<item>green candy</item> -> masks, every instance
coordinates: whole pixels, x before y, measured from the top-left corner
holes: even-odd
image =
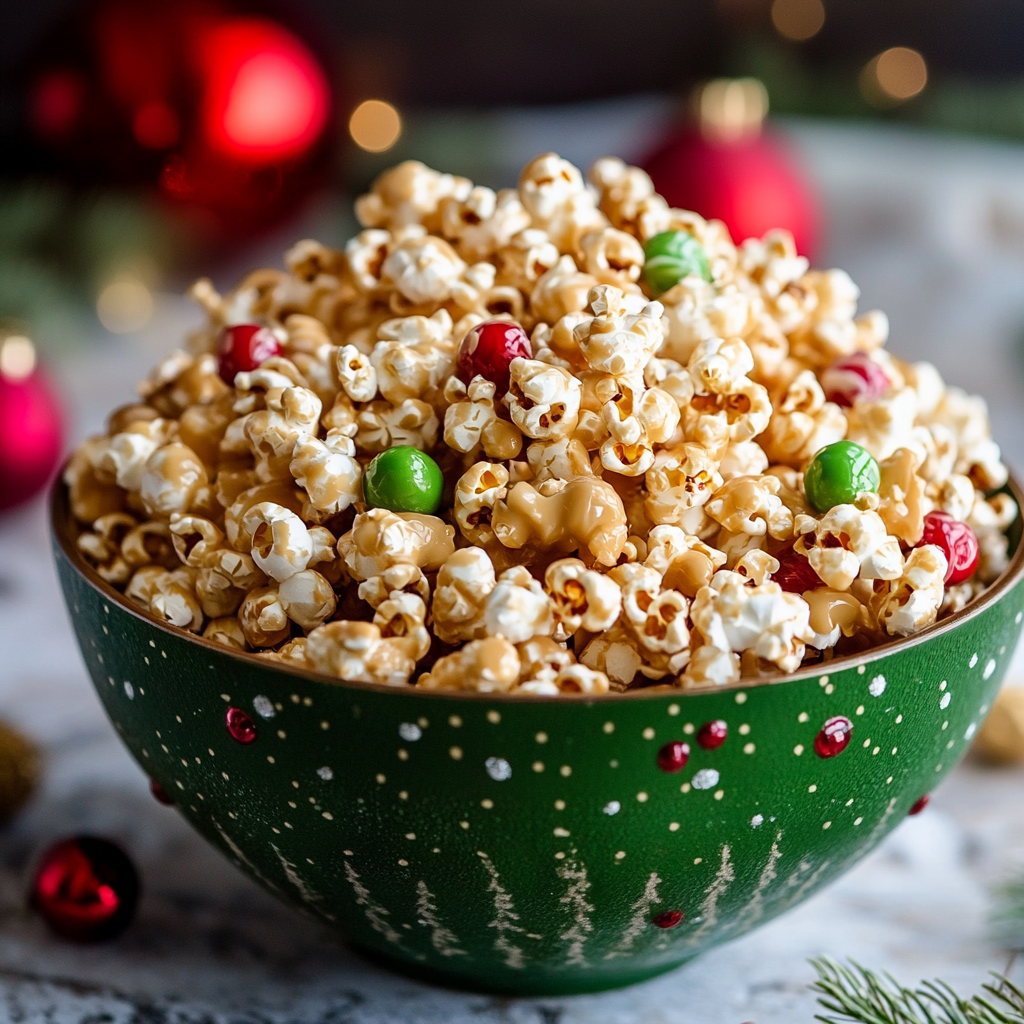
[[[397,446],[378,454],[367,466],[363,481],[364,496],[369,505],[397,512],[407,512],[431,515],[437,510],[441,504],[445,480],[438,465],[430,456],[411,446]]]
[[[656,234],[646,243],[645,250],[644,279],[656,296],[666,292],[686,276],[695,275],[708,282],[712,280],[708,259],[703,247],[697,239],[687,231],[673,230]]]
[[[813,458],[805,471],[804,482],[806,495],[811,505],[820,513],[825,513],[836,505],[852,503],[860,492],[877,492],[880,482],[880,469],[874,457],[863,447],[851,441],[837,441],[821,449]]]

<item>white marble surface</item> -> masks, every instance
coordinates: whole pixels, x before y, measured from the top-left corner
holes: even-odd
[[[905,822],[877,852],[826,891],[760,930],[670,975],[621,992],[575,998],[520,1001],[446,992],[404,980],[365,963],[320,928],[265,896],[147,793],[146,779],[119,744],[91,691],[60,602],[40,504],[0,520],[0,712],[40,741],[48,756],[44,787],[25,813],[0,834],[0,1020],[55,1024],[505,1024],[794,1024],[812,1019],[815,1009],[806,957],[825,952],[891,970],[907,982],[938,974],[966,988],[979,984],[988,970],[1005,968],[1009,956],[987,938],[992,886],[1024,869],[1024,770],[996,771],[967,763],[952,773],[925,814]],[[896,350],[937,361],[946,374],[992,396],[993,418],[1012,462],[1024,466],[1020,376],[1011,351],[1024,322],[1024,289],[1019,288],[1024,238],[1024,152],[895,133],[799,127],[795,134],[829,205],[833,259],[863,285],[866,303],[890,310]],[[32,859],[53,838],[77,831],[91,831],[121,840],[141,868],[145,889],[137,923],[110,946],[80,947],[58,942],[24,907]],[[144,338],[112,341],[58,371],[76,407],[75,433],[93,430],[191,315],[169,300]]]

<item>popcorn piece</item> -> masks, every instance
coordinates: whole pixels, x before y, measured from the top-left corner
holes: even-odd
[[[416,161],[408,160],[382,173],[373,183],[371,192],[358,198],[355,205],[356,215],[360,223],[366,227],[399,227],[411,224],[430,223],[436,216],[444,200],[451,197],[460,200],[467,199],[472,187],[471,183],[463,178],[437,172]]]
[[[355,580],[366,580],[380,575],[393,566],[400,565],[414,566],[427,571],[437,571],[454,552],[454,529],[437,517],[412,513],[394,513],[382,508],[374,508],[356,516],[351,530],[338,540],[338,551]]]
[[[310,435],[301,436],[295,444],[289,469],[297,484],[306,490],[313,509],[330,515],[343,511],[355,502],[362,500],[362,467],[355,457],[355,445],[351,438],[338,431],[329,431],[323,442]]]
[[[259,587],[264,587],[267,582],[266,576],[257,566],[251,555],[228,548],[221,548],[212,552],[203,567],[199,569],[195,585],[196,593],[205,614],[213,619],[235,613],[248,593]]]
[[[494,588],[488,595],[484,613],[484,620],[488,633],[493,636],[502,636],[514,643],[522,643],[536,636],[547,636],[554,632],[555,624],[552,605],[540,584],[532,577],[527,569],[518,566],[501,573]]]
[[[687,510],[703,505],[722,485],[722,478],[717,471],[717,464],[703,444],[686,443],[672,448],[664,449],[657,454],[646,474],[646,483],[648,494],[645,505],[646,512],[652,522],[660,524],[679,524]]]
[[[627,296],[617,288],[607,285],[600,285],[591,289],[588,295],[588,307],[595,314],[592,320],[582,322],[573,330],[573,337],[591,369],[621,376],[640,373],[664,340],[664,328],[661,320],[663,308],[660,302],[639,303],[634,296]]]
[[[319,573],[311,569],[306,569],[290,576],[278,585],[278,594],[280,603],[287,616],[307,632],[319,626],[334,614],[337,601],[331,584]]]
[[[133,568],[121,555],[121,545],[124,537],[136,524],[135,518],[125,513],[110,513],[96,520],[93,524],[93,532],[82,532],[77,539],[76,545],[79,551],[93,567],[99,576],[107,582],[116,585],[125,585],[132,576]]]
[[[795,530],[800,535],[794,547],[797,552],[806,556],[817,574],[830,588],[846,591],[858,576],[867,580],[891,580],[899,578],[903,570],[903,560],[897,540],[887,535],[885,524],[875,511],[862,511],[852,504],[836,505],[817,522],[810,516],[796,516]]]
[[[494,504],[491,523],[495,538],[505,547],[518,549],[530,544],[546,551],[568,552],[584,548],[595,561],[608,567],[617,563],[627,540],[627,522],[621,499],[610,484],[596,477],[576,477],[554,494],[546,497],[526,481],[518,483]]]
[[[468,642],[461,650],[437,660],[430,672],[420,676],[417,686],[427,689],[472,690],[479,692],[506,692],[514,686],[520,674],[520,659],[515,647],[507,640],[501,637],[490,637]]]
[[[809,624],[815,635],[808,643],[820,651],[834,646],[841,634],[847,637],[870,630],[871,624],[867,608],[852,593],[825,587],[808,591],[802,595],[810,610]]]
[[[306,387],[271,387],[266,394],[266,408],[249,414],[245,419],[243,431],[256,460],[256,472],[260,480],[267,481],[289,477],[289,466],[297,443],[308,435],[316,433],[322,409],[322,403],[315,393]]]
[[[806,642],[812,637],[808,606],[798,595],[786,593],[776,584],[770,582],[752,586],[746,577],[723,569],[715,575],[710,586],[701,590],[694,600],[690,614],[695,628],[699,630],[706,645],[723,652],[739,652],[750,651],[787,672],[795,671],[803,658]]]
[[[631,630],[643,650],[639,652],[646,665],[640,671],[650,668],[654,677],[681,671],[689,658],[689,629],[687,623],[690,603],[679,591],[663,590],[661,577],[654,569],[634,564],[626,564],[613,569],[611,575],[622,588],[622,620]],[[651,657],[652,654],[666,657]]]
[[[394,245],[383,264],[381,274],[383,282],[393,286],[413,306],[442,302],[450,297],[459,278],[466,268],[466,264],[449,244],[441,238],[428,236],[411,238]]]
[[[459,480],[456,486],[454,500],[454,517],[464,537],[472,543],[485,546],[496,541],[492,526],[492,519],[496,505],[507,496],[509,477],[508,471],[503,465],[480,462],[471,467]]]
[[[339,380],[347,396],[353,401],[363,402],[372,400],[376,397],[378,386],[376,370],[369,359],[353,345],[349,344],[341,347],[337,350],[336,365]]]
[[[612,689],[623,691],[631,685],[643,666],[644,662],[637,650],[638,643],[633,633],[621,627],[617,626],[590,641],[583,650],[580,656],[580,663],[594,670],[602,672],[608,680]]]
[[[147,522],[132,526],[125,534],[121,542],[121,555],[125,562],[131,567],[153,564],[157,564],[169,569],[176,569],[180,564],[172,544],[171,534],[167,524],[162,522]]]
[[[918,631],[936,620],[943,598],[947,560],[941,549],[935,545],[922,545],[909,553],[901,575],[876,592],[871,602],[871,609],[880,625],[891,635],[906,636]]]
[[[289,637],[290,623],[277,589],[273,587],[260,587],[249,592],[243,601],[238,613],[238,618],[247,643],[253,647],[274,647]]]
[[[375,454],[395,446],[411,446],[427,452],[435,446],[439,429],[439,421],[433,409],[428,403],[418,399],[408,399],[395,406],[386,401],[374,401],[366,404],[358,413],[357,420],[358,428],[355,438],[357,448],[368,454]]]
[[[571,634],[582,628],[588,632],[598,633],[611,627],[618,618],[622,604],[621,592],[615,581],[600,572],[590,569],[580,560],[571,558],[554,561],[545,571],[545,588],[550,596],[556,618],[567,633]]]
[[[182,563],[194,568],[201,568],[209,564],[217,551],[223,548],[225,541],[224,533],[215,524],[200,516],[178,513],[172,513],[169,529],[174,550]]]
[[[740,681],[740,659],[733,652],[708,645],[697,647],[693,653],[680,682],[683,686],[715,685],[720,686]]]
[[[467,387],[455,376],[448,379],[445,389],[445,399],[450,403],[445,413],[444,424],[444,441],[450,448],[468,455],[482,447],[487,457],[501,460],[512,459],[519,455],[522,445],[522,435],[514,425],[498,418],[494,403],[495,384],[481,376],[475,376]]]
[[[506,189],[496,193],[487,187],[477,186],[464,199],[450,198],[441,203],[442,230],[446,237],[455,242],[460,255],[471,262],[483,260],[510,243],[514,236],[530,226],[530,216],[523,207],[515,190]]]
[[[75,519],[81,522],[93,522],[104,515],[122,510],[125,503],[125,493],[114,483],[105,483],[99,478],[92,462],[92,456],[103,444],[103,438],[92,438],[83,443],[72,456],[63,474],[63,481],[68,488],[69,503]]]
[[[244,632],[237,617],[233,615],[226,616],[212,619],[207,625],[202,634],[203,637],[225,646],[238,650],[245,651],[248,647]]]
[[[577,424],[580,401],[580,382],[564,369],[517,356],[510,364],[511,384],[506,397],[512,419],[518,428],[527,436],[537,439],[557,438],[571,433]]]
[[[530,680],[517,686],[517,692],[539,695],[572,694],[602,694],[610,691],[609,679],[605,673],[581,664],[574,664],[566,667],[551,681]]]
[[[280,582],[305,569],[312,554],[312,544],[307,527],[295,513],[284,507],[271,502],[261,502],[246,513],[243,523],[244,530],[252,537],[251,554],[257,566],[270,577]]]
[[[203,612],[194,590],[194,571],[184,568],[170,572],[166,571],[153,579],[151,594],[149,600],[149,610],[158,618],[172,625],[194,632],[200,632],[203,622]]]
[[[308,636],[305,651],[308,666],[314,670],[346,681],[374,683],[397,686],[406,685],[415,669],[415,661],[409,657],[409,646],[395,638],[383,639],[378,624],[341,620],[328,623],[313,630]]]
[[[484,615],[487,599],[496,584],[494,567],[484,548],[470,547],[456,551],[444,562],[438,573],[432,606],[434,632],[441,641],[451,644],[483,638],[487,635]]]
[[[663,588],[677,590],[692,599],[702,586],[709,585],[714,573],[726,563],[726,554],[709,546],[696,537],[687,534],[680,528],[670,525],[658,525],[650,531],[644,566],[654,570],[662,577],[661,584]]]
[[[767,535],[777,540],[785,540],[791,536],[793,527],[793,515],[778,496],[782,483],[774,476],[757,477],[737,477],[722,485],[705,505],[706,513],[730,532],[762,537]]]
[[[196,499],[200,488],[209,483],[206,468],[196,454],[189,448],[179,442],[173,442],[157,449],[148,457],[142,473],[140,489],[142,501],[149,515],[169,515],[174,512],[185,512],[190,510]]]
[[[880,477],[878,513],[886,527],[887,532],[910,546],[916,545],[922,538],[925,509],[924,483],[916,472],[918,464],[917,456],[909,448],[898,448],[892,455],[880,462]]]
[[[838,405],[826,401],[824,392],[811,370],[799,373],[775,403],[775,410],[761,442],[769,461],[802,468],[821,448],[845,438],[848,421]]]
[[[593,275],[579,271],[571,256],[565,255],[560,258],[557,263],[538,278],[530,294],[530,306],[536,318],[549,324],[556,323],[567,315],[586,309],[590,290],[599,283]]]

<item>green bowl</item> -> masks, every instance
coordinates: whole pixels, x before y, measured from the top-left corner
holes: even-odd
[[[54,549],[63,591],[90,675],[107,713],[130,752],[194,827],[264,888],[331,925],[352,944],[400,969],[443,984],[513,994],[567,994],[623,986],[664,972],[800,903],[866,855],[959,760],[983,718],[1004,675],[1024,619],[1024,544],[1003,576],[970,608],[905,640],[781,679],[700,690],[663,690],[600,698],[520,698],[342,683],[221,647],[153,620],[100,580],[77,554],[65,490],[58,485],[52,499]],[[837,715],[853,723],[848,745],[834,757],[818,756],[815,740]],[[659,767],[659,751],[673,741],[690,745],[686,767],[671,773]],[[253,742],[236,741],[227,725],[230,708],[246,713],[253,726]],[[728,726],[725,742],[711,750],[700,743],[702,725],[720,720]]]

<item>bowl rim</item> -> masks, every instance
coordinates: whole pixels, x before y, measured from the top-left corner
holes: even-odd
[[[661,698],[681,699],[713,693],[743,691],[758,687],[780,685],[831,674],[871,663],[927,642],[956,628],[979,615],[996,602],[1024,576],[1024,536],[1020,541],[1007,567],[982,594],[959,611],[908,637],[899,638],[855,654],[844,655],[827,662],[799,669],[792,673],[744,679],[724,685],[702,684],[684,688],[663,684],[615,693],[583,695],[560,694],[556,695],[522,694],[460,690],[421,689],[413,685],[394,685],[348,681],[266,658],[250,652],[238,651],[171,625],[135,605],[119,591],[100,577],[79,552],[76,541],[81,530],[71,513],[67,486],[63,481],[63,468],[51,488],[48,501],[51,533],[67,560],[87,583],[123,610],[161,631],[195,644],[200,648],[320,685],[395,695],[522,704],[544,703],[589,704]],[[1018,515],[1024,514],[1024,489],[1011,472],[1006,486],[1018,507]]]

